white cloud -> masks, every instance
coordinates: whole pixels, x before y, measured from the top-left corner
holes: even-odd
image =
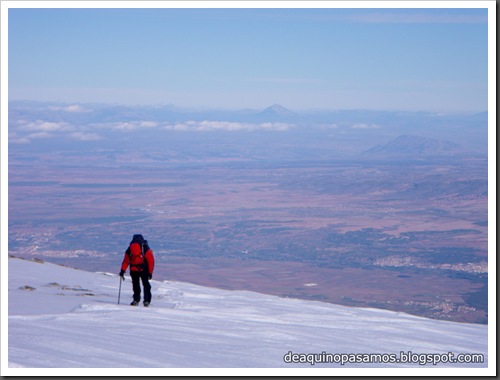
[[[102,137],[95,133],[75,132],[70,135],[72,139],[83,141],[96,141],[102,139],[100,138]]]
[[[64,122],[52,122],[37,120],[38,121],[28,123],[21,128],[23,129],[33,131],[47,132],[70,131],[74,129],[71,125]]]
[[[158,126],[159,125],[157,122],[151,121],[134,121],[130,122],[122,122],[115,124],[109,124],[105,126],[111,126],[112,129],[119,130],[127,131],[128,130],[134,130],[142,128],[153,128]]]
[[[27,138],[32,139],[38,139],[49,138],[55,136],[51,133],[47,132],[38,132],[27,135]]]
[[[8,138],[9,144],[13,143],[14,144],[26,144],[31,143],[31,140],[28,138],[23,136],[23,137],[18,136],[16,133],[9,133]]]
[[[266,130],[285,131],[291,129],[292,125],[285,123],[264,123],[258,124],[222,121],[188,121],[177,123],[164,125],[163,129],[178,131],[194,131],[198,132],[217,131],[245,131]]]
[[[74,104],[76,105],[63,106],[65,107],[59,106],[53,106],[49,107],[50,110],[55,111],[62,111],[74,113],[85,112],[90,112],[82,106]]]
[[[286,131],[290,129],[291,127],[291,125],[286,123],[271,123],[270,122],[261,124],[258,125],[259,129],[275,130],[280,131]]]
[[[377,129],[381,128],[380,125],[375,124],[359,123],[351,126],[352,129]]]
[[[65,111],[70,112],[85,112],[86,110],[82,107],[78,105],[71,105],[69,106],[64,108]]]
[[[78,128],[65,122],[55,122],[40,120],[35,120],[37,121],[18,123],[19,125],[16,132],[12,132],[9,136],[9,142],[16,143],[28,143],[35,139],[44,139],[60,137],[83,141],[92,141],[99,140],[102,138],[99,134],[86,131],[88,127],[82,126]]]
[[[118,130],[132,130],[137,128],[137,125],[134,123],[127,122],[124,122],[116,124],[113,125],[113,129]]]
[[[25,137],[20,137],[22,138],[14,138],[9,140],[9,143],[18,144],[27,144],[31,143],[31,140],[29,138]]]
[[[159,124],[157,122],[151,121],[141,121],[139,124],[140,127],[149,128],[153,128],[158,126]]]

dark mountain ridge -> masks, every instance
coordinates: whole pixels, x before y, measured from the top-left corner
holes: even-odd
[[[364,152],[365,155],[390,155],[413,156],[451,155],[465,152],[463,148],[458,144],[448,141],[430,138],[414,135],[402,135],[384,145],[378,145],[371,148]]]

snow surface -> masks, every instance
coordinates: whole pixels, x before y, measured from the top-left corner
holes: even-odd
[[[129,306],[131,299],[131,282],[129,277],[122,284],[120,305],[117,304],[120,280],[116,274],[92,273],[47,263],[10,258],[8,264],[8,372],[26,368],[143,368],[158,368],[155,374],[169,374],[168,368],[279,368],[297,375],[304,367],[310,371],[355,371],[359,369],[401,367],[414,372],[419,369],[454,371],[448,367],[459,367],[461,375],[471,368],[477,376],[488,366],[488,326],[457,323],[433,320],[384,310],[353,308],[319,302],[283,298],[245,291],[229,291],[198,286],[188,283],[152,280],[153,300],[150,308]],[[402,352],[417,354],[440,353],[476,353],[485,355],[485,364],[427,364],[423,366],[417,363],[355,364],[331,364],[286,363],[283,358],[287,353],[304,354],[398,353]]]

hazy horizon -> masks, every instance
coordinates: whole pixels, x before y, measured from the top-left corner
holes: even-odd
[[[423,113],[449,115],[470,115],[475,114],[488,113],[488,106],[481,110],[457,110],[453,111],[421,109],[405,109],[357,107],[345,108],[325,107],[293,108],[285,104],[277,102],[272,102],[261,107],[240,106],[208,106],[204,105],[190,106],[185,106],[173,103],[133,103],[106,101],[99,102],[91,101],[81,101],[81,102],[65,100],[43,100],[23,98],[17,99],[9,99],[9,103],[36,103],[40,104],[65,106],[65,109],[60,109],[69,112],[83,112],[79,107],[89,105],[109,107],[140,108],[169,108],[184,112],[209,112],[213,111],[218,112],[261,112],[273,107],[277,106],[298,114],[309,114],[329,112],[355,111],[403,113]]]

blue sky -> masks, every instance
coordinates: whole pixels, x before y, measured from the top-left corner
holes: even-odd
[[[172,104],[183,107],[236,108],[263,108],[276,102],[294,110],[320,109],[354,109],[415,110],[455,112],[487,110],[488,89],[487,82],[488,56],[487,9],[157,9],[11,9],[9,13],[9,100],[22,99],[70,102],[99,102],[129,104]]]

